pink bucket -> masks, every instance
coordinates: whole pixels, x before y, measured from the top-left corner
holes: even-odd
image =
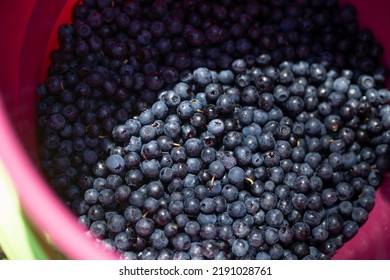
[[[52,190],[38,168],[35,138],[35,121],[36,85],[43,80],[49,61],[49,53],[56,45],[56,28],[62,23],[69,21],[71,9],[76,0],[16,0],[14,1],[0,1],[0,33],[3,39],[0,48],[0,159],[11,177],[25,213],[41,234],[48,235],[58,250],[70,259],[114,259],[118,256],[98,248],[96,242],[87,237],[78,224],[74,216]],[[390,259],[390,179],[387,178],[376,195],[376,206],[369,215],[369,219],[360,230],[358,234],[337,252],[333,259]],[[353,3],[357,8],[361,26],[371,29],[385,48],[385,62],[390,65],[390,38],[387,33],[390,28],[390,4],[386,1],[344,0],[340,3]]]

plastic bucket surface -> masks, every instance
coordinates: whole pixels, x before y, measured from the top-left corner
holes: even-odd
[[[43,81],[49,61],[50,51],[56,47],[56,29],[60,23],[69,22],[71,9],[76,0],[17,0],[15,1],[0,1],[0,33],[3,39],[0,48],[0,158],[10,175],[21,201],[24,211],[40,232],[48,235],[58,249],[70,259],[113,259],[119,257],[98,248],[95,242],[88,238],[78,224],[75,217],[51,189],[40,172],[36,153],[35,130],[35,122],[36,86]],[[339,250],[333,259],[390,259],[390,179],[386,178],[376,195],[376,205],[369,215],[369,219],[360,229],[357,235]],[[371,29],[385,48],[385,61],[390,66],[390,38],[387,33],[390,28],[390,18],[387,13],[390,12],[390,2],[378,0],[367,1],[363,0],[339,1],[343,4],[351,3],[356,6],[361,27]]]

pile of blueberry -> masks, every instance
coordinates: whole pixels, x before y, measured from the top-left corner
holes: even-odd
[[[389,168],[390,118],[390,90],[375,88],[375,79],[367,75],[360,76],[355,83],[351,80],[352,72],[345,69],[341,75],[318,64],[284,62],[278,67],[261,64],[248,68],[245,59],[234,60],[231,70],[223,70],[218,73],[205,68],[196,68],[189,81],[176,84],[172,90],[161,91],[156,102],[142,113],[114,127],[112,134],[114,141],[109,155],[102,164],[101,177],[95,177],[93,186],[85,191],[83,203],[88,205],[88,213],[81,216],[81,220],[96,237],[108,239],[112,247],[124,252],[124,258],[225,259],[322,259],[331,257],[337,249],[356,234],[360,226],[365,223],[374,204],[375,190],[383,180],[381,172]]]
[[[59,29],[59,49],[52,53],[52,61],[46,82],[38,87],[39,101],[37,107],[40,156],[43,170],[54,189],[79,218],[80,223],[108,249],[116,250],[124,259],[328,259],[348,240],[354,236],[374,206],[376,190],[383,178],[383,172],[390,169],[390,92],[385,88],[386,68],[380,63],[383,51],[369,30],[359,30],[354,8],[350,6],[339,7],[336,0],[203,1],[199,0],[86,0],[74,7],[72,24],[64,24]]]

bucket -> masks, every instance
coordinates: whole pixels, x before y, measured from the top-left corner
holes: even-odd
[[[59,25],[70,21],[70,12],[76,0],[15,0],[15,1],[0,1],[0,33],[2,37],[0,48],[0,167],[5,172],[0,172],[0,188],[12,187],[16,191],[23,213],[43,240],[51,244],[68,259],[118,259],[118,255],[100,248],[95,241],[88,237],[78,223],[76,218],[54,192],[40,172],[35,139],[35,120],[36,86],[43,81],[49,62],[50,51],[56,47],[56,30]],[[357,235],[338,250],[333,259],[390,259],[390,178],[386,178],[377,193],[375,208],[370,212],[368,221],[361,227]],[[385,48],[385,62],[390,66],[390,39],[388,35],[390,28],[390,20],[387,14],[390,8],[386,1],[374,0],[368,2],[363,0],[342,0],[341,4],[352,3],[357,9],[361,27],[370,29]]]

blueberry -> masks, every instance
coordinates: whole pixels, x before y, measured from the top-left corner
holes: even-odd
[[[84,199],[87,203],[92,205],[97,203],[98,201],[99,191],[98,191],[95,189],[89,189],[85,191],[84,195]]]
[[[217,232],[217,227],[215,224],[209,223],[207,224],[205,224],[201,225],[200,234],[201,237],[205,239],[214,239],[216,238],[218,233]]]
[[[284,174],[284,173],[283,169],[279,166],[277,166],[269,168],[268,172],[267,173],[269,174],[267,174],[270,181],[266,182],[268,183],[279,184],[283,182]]]
[[[337,192],[332,188],[326,188],[328,189],[324,189],[322,193],[322,199],[325,205],[330,206],[335,204],[338,199],[337,194]]]
[[[263,150],[264,151],[266,151],[271,149],[275,147],[276,142],[272,134],[273,133],[267,132],[263,132],[258,138],[259,148]]]
[[[349,80],[345,77],[340,77],[335,80],[333,86],[334,90],[338,92],[345,93],[348,91],[349,86],[351,82],[350,80]]]
[[[114,215],[108,219],[107,223],[107,227],[110,232],[114,233],[118,233],[124,231],[126,225],[126,221],[124,217],[121,215]]]
[[[208,84],[205,88],[206,99],[210,101],[215,101],[220,97],[223,92],[222,86],[220,84],[212,83],[210,84]]]
[[[261,127],[257,124],[256,123],[252,123],[242,128],[242,134],[245,136],[252,136],[256,137],[260,136],[260,135],[262,131]]]
[[[185,150],[186,148],[187,155],[191,157],[195,157],[199,155],[201,153],[203,146],[202,141],[196,138],[189,138],[184,144]]]
[[[329,164],[321,164],[317,169],[317,176],[324,180],[328,180],[332,178],[333,169],[332,168]]]
[[[139,120],[135,119],[130,119],[126,121],[125,126],[128,127],[131,136],[137,136],[142,125],[141,124]]]
[[[339,209],[339,213],[344,217],[349,217],[351,215],[353,208],[353,206],[351,202],[349,201],[341,201],[338,207]]]
[[[322,209],[323,205],[324,204],[321,195],[318,193],[314,192],[310,194],[309,194],[307,198],[308,198],[308,202],[307,207],[312,210],[316,210],[318,211]]]
[[[296,222],[292,227],[294,234],[295,240],[299,241],[303,241],[307,239],[310,235],[310,228],[308,224],[303,222]]]
[[[266,210],[270,210],[274,208],[276,205],[277,201],[277,197],[274,193],[270,192],[265,192],[261,195],[260,200],[260,204],[262,208],[262,209]]]
[[[221,192],[221,194],[227,201],[228,202],[234,202],[238,197],[238,193],[239,193],[237,188],[233,185],[228,184],[224,186]]]
[[[126,220],[132,224],[134,224],[139,220],[141,219],[142,215],[141,211],[137,207],[133,206],[129,206],[125,209],[124,214],[124,216]]]
[[[99,220],[93,222],[90,227],[90,230],[93,236],[94,236],[97,238],[101,239],[105,237],[107,233],[108,229],[106,222],[102,221],[103,220]]]
[[[357,82],[358,84],[358,86],[364,90],[367,90],[374,87],[375,85],[375,79],[374,81],[373,77],[366,75],[360,75]]]
[[[343,226],[342,232],[344,237],[348,239],[350,239],[356,235],[358,231],[359,227],[358,223],[354,221],[348,220],[347,222],[346,220]]]
[[[269,254],[269,253],[263,251],[258,253],[257,252],[256,259],[257,260],[270,260],[272,259],[270,255]]]
[[[311,227],[314,227],[320,224],[322,220],[322,216],[321,213],[318,212],[313,210],[308,210],[304,213],[302,221],[306,223]]]
[[[231,168],[228,173],[228,178],[230,183],[240,189],[242,188],[245,178],[244,171],[243,169],[237,166],[236,166],[232,168]]]
[[[280,241],[287,244],[292,242],[294,239],[294,232],[292,228],[288,226],[283,226],[281,227],[280,227],[278,232],[279,238]]]
[[[115,126],[112,132],[113,138],[117,141],[123,142],[129,139],[131,134],[131,132],[128,126],[124,125],[118,125],[116,126]]]
[[[179,94],[176,91],[170,90],[163,96],[163,100],[168,107],[176,107],[180,104],[181,100],[181,98]]]
[[[250,233],[252,224],[246,224],[244,220],[242,219],[238,219],[233,222],[232,227],[234,235],[240,238],[242,238],[246,237]]]
[[[233,240],[234,238],[234,234],[231,226],[229,225],[220,225],[219,228],[218,233],[218,237],[222,240],[226,241]]]
[[[125,167],[125,161],[121,155],[114,154],[114,155],[109,156],[106,161],[106,165],[109,170],[113,173],[118,174],[122,172]]]
[[[170,122],[165,123],[164,128],[164,134],[172,139],[173,139],[177,138],[180,134],[180,125],[178,122],[174,121]]]
[[[219,136],[223,134],[225,129],[225,126],[223,121],[219,119],[212,119],[207,126],[208,131],[216,136]]]
[[[228,170],[236,166],[237,164],[237,160],[232,152],[224,152],[222,156],[220,160],[221,160],[221,162],[225,168],[226,169]]]
[[[205,240],[201,242],[203,256],[209,259],[211,259],[216,258],[219,253],[219,247],[217,242],[213,240]]]
[[[226,114],[231,113],[234,111],[235,105],[235,100],[233,95],[229,94],[223,94],[217,99],[216,103],[217,109],[222,113]]]
[[[339,183],[336,187],[336,191],[338,195],[338,199],[341,201],[346,200],[351,200],[354,194],[354,190],[352,185],[348,183]]]
[[[188,172],[194,174],[198,174],[202,168],[202,163],[200,159],[196,158],[188,158],[186,163],[188,168],[187,169]]]
[[[292,116],[298,115],[300,113],[304,110],[304,101],[298,96],[290,96],[287,100],[285,104],[286,108],[288,114]]]
[[[193,73],[194,77],[194,81],[198,84],[203,87],[206,86],[212,82],[212,76],[210,71],[209,70],[209,69],[202,67],[204,68],[197,68]]]
[[[203,146],[211,147],[215,145],[217,140],[216,136],[208,131],[203,131],[205,132],[202,132],[199,138],[201,140],[201,144],[203,144]]]
[[[199,235],[201,228],[199,224],[195,221],[189,221],[185,226],[184,231],[185,229],[185,233],[189,235],[191,237],[195,237]]]
[[[298,210],[303,210],[307,207],[308,203],[308,199],[306,195],[301,193],[298,193],[292,197],[292,203],[295,209]]]
[[[199,183],[197,176],[193,174],[187,174],[183,180],[183,187],[188,188],[195,188]]]
[[[148,215],[153,214],[156,212],[159,206],[158,200],[154,199],[156,198],[149,197],[145,199],[143,205],[143,209]]]
[[[317,168],[320,165],[321,161],[321,155],[318,153],[309,153],[305,156],[304,161],[307,163],[313,168]]]
[[[190,248],[191,244],[190,238],[187,234],[183,233],[178,233],[178,234],[174,236],[171,240],[171,242],[175,250],[180,251],[188,250]]]
[[[241,201],[235,201],[230,204],[228,204],[228,214],[233,218],[240,218],[244,217],[246,213],[246,209],[245,204]]]
[[[145,195],[142,191],[138,190],[134,191],[133,191],[130,196],[129,201],[130,204],[136,206],[136,207],[140,207],[143,206],[145,199]]]
[[[233,61],[232,66],[233,71],[235,71],[237,73],[243,73],[246,69],[247,65],[245,60],[243,59],[237,59]]]
[[[153,178],[158,178],[160,171],[161,167],[159,162],[156,160],[154,159],[150,159],[152,160],[146,160],[142,161],[141,166],[140,164],[141,171],[144,175],[146,178],[155,179]]]
[[[164,227],[164,233],[168,238],[174,236],[178,233],[178,227],[175,223],[171,222],[167,223]]]
[[[244,146],[239,146],[234,149],[234,155],[237,160],[238,164],[242,166],[246,166],[247,165],[251,162],[252,154],[251,150],[248,147]]]
[[[202,213],[206,214],[210,214],[214,212],[216,208],[216,206],[215,201],[211,198],[204,198],[200,203],[200,209]]]
[[[243,135],[240,133],[236,131],[230,131],[226,133],[226,134],[223,138],[223,143],[226,147],[228,149],[233,149],[239,145],[240,145],[243,140]]]
[[[158,101],[153,104],[151,109],[152,111],[152,112],[157,119],[165,119],[168,113],[168,108],[166,104],[162,101]]]
[[[191,259],[198,258],[204,257],[203,256],[202,251],[202,247],[201,243],[197,242],[192,242],[189,250],[188,251],[188,252],[191,257]]]
[[[277,151],[271,150],[264,153],[264,165],[268,167],[274,167],[278,165],[279,165],[280,161],[280,155]]]
[[[214,201],[216,205],[215,213],[222,213],[226,211],[227,209],[227,201],[223,196],[219,195],[215,196],[213,196]],[[221,193],[220,191],[219,193]]]
[[[339,214],[335,213],[331,214],[325,218],[325,226],[327,230],[330,234],[335,234],[339,233],[342,229],[343,225],[343,219]]]
[[[110,189],[105,188],[101,190],[98,197],[99,202],[104,206],[108,206],[114,203],[115,199],[115,195],[114,191]]]
[[[149,142],[142,145],[141,152],[142,157],[148,159],[159,159],[162,155],[162,153],[161,146],[158,141],[153,140]],[[130,164],[133,168],[137,167],[138,164],[140,160],[138,154],[134,153],[130,153],[125,156],[125,163],[127,158],[127,166],[128,168]]]
[[[191,102],[187,100],[181,101],[177,108],[177,115],[182,119],[188,119],[192,117],[195,112],[194,108]]]
[[[207,214],[199,213],[197,217],[197,222],[201,225],[211,224],[215,224],[217,220],[217,216],[213,214]]]
[[[156,260],[158,255],[158,254],[157,250],[151,247],[148,247],[143,250],[138,254],[138,258],[141,260]]]
[[[358,200],[358,205],[362,207],[368,211],[371,211],[373,208],[375,204],[375,199],[373,195],[367,194],[363,194]],[[341,206],[341,203],[340,204]]]
[[[366,210],[364,208],[360,207],[355,207],[352,211],[351,216],[352,220],[356,222],[360,225],[364,224],[367,220],[368,218],[368,214]]]
[[[152,247],[158,250],[164,249],[168,244],[169,242],[168,238],[166,237],[163,230],[159,229],[155,229],[153,233],[151,234],[149,239]]]
[[[153,220],[149,218],[141,218],[135,225],[135,230],[137,233],[138,234],[143,237],[147,237],[151,235],[153,233],[155,226],[155,224]]]
[[[92,205],[88,210],[88,214],[87,212],[88,217],[91,221],[95,221],[100,220],[104,218],[104,212],[105,214],[103,207],[100,205]]]
[[[232,250],[233,254],[237,256],[238,257],[242,257],[244,256],[248,253],[249,249],[249,245],[247,241],[243,239],[237,239],[233,242],[232,246]]]
[[[87,230],[89,230],[91,223],[91,222],[90,218],[86,215],[83,215],[78,218],[78,224],[80,225]]]
[[[273,227],[277,227],[282,224],[284,217],[283,213],[278,209],[270,209],[266,214],[266,220],[267,224]]]
[[[310,118],[305,124],[305,131],[308,135],[313,136],[318,136],[321,132],[322,123],[316,118]]]
[[[106,180],[107,187],[112,188],[110,189],[116,190],[122,183],[123,182],[121,177],[120,176],[115,174],[112,174],[108,176]]]
[[[116,248],[117,248],[124,251],[130,249],[131,245],[131,238],[130,234],[124,232],[120,232],[115,236],[115,240],[114,238]]]
[[[149,142],[154,139],[155,139],[157,135],[157,131],[155,127],[151,125],[146,125],[142,127],[141,128],[139,134],[142,141],[145,142]]]
[[[182,146],[178,147],[175,147],[172,149],[170,154],[173,161],[177,163],[181,162],[185,162],[187,158],[187,156],[185,148]]]
[[[223,70],[218,73],[218,81],[223,84],[226,85],[227,85],[231,84],[234,80],[234,73],[230,70]]]
[[[153,181],[148,184],[147,183],[146,191],[147,195],[153,197],[157,199],[161,197],[163,193],[164,188],[162,184],[160,182],[156,181]]]
[[[269,254],[270,252],[270,255],[273,260],[277,260],[282,258],[284,251],[283,246],[279,244],[274,244],[270,249]]]
[[[296,178],[293,186],[295,191],[301,193],[305,193],[309,191],[310,189],[310,181],[306,175],[301,175],[297,177]]]
[[[147,109],[140,114],[138,119],[142,125],[152,124],[155,119],[154,115],[152,111],[153,110]]]
[[[198,128],[204,127],[206,124],[206,117],[203,113],[195,112],[193,116],[191,117],[190,122],[193,127]]]
[[[271,227],[267,226],[269,227],[266,227],[264,235],[265,235],[265,240],[267,244],[272,246],[272,245],[276,244],[279,240],[278,230],[275,228]]]
[[[251,162],[254,167],[258,167],[262,166],[262,165],[264,161],[264,155],[261,153],[255,153],[252,157]]]
[[[131,137],[129,143],[125,148],[126,151],[131,152],[138,152],[140,151],[142,146],[142,142],[140,137],[132,136]]]

